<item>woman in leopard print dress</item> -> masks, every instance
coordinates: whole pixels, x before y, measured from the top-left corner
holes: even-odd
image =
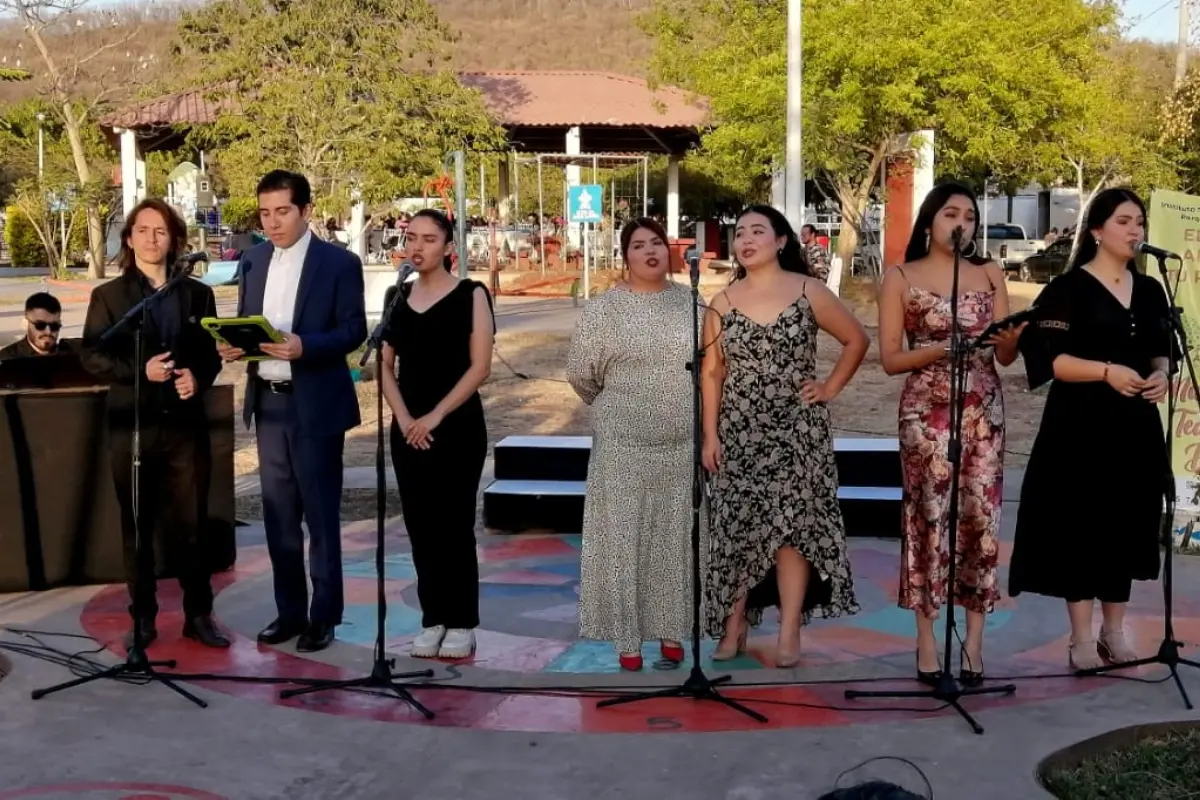
[[[691,519],[694,459],[691,373],[685,367],[692,358],[695,320],[703,319],[703,311],[694,312],[692,292],[668,279],[667,233],[653,220],[641,219],[627,223],[620,237],[627,272],[626,280],[588,303],[573,337],[568,358],[567,378],[580,397],[593,408],[593,444],[589,465],[582,540],[580,604],[581,637],[615,642],[622,669],[641,670],[643,641],[659,639],[662,658],[677,663],[684,661],[682,642],[692,627]]]
[[[870,343],[864,328],[823,283],[809,276],[800,243],[785,218],[773,208],[753,205],[738,218],[734,246],[739,266],[735,282],[713,300],[706,324],[704,342],[718,342],[706,351],[704,374],[704,466],[712,475],[712,532],[705,597],[707,631],[722,638],[713,659],[730,659],[745,649],[748,628],[760,624],[764,607],[779,605],[781,620],[775,666],[792,667],[800,660],[800,628],[812,615],[834,617],[857,612],[843,522],[837,496],[838,483],[827,403],[839,394],[859,367]],[[817,330],[829,332],[843,344],[842,354],[830,375],[823,381],[816,377]]]

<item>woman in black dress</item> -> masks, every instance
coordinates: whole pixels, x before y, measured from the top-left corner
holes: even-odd
[[[1072,631],[1068,661],[1079,670],[1130,661],[1137,657],[1124,638],[1123,622],[1133,580],[1155,580],[1159,570],[1159,534],[1169,468],[1158,407],[1168,391],[1169,347],[1168,302],[1159,282],[1135,271],[1134,247],[1144,236],[1146,214],[1142,201],[1129,190],[1111,189],[1097,195],[1089,210],[1078,254],[1065,273],[1051,282],[1036,302],[1042,313],[1021,340],[1032,387],[1054,379],[1024,479],[1010,570],[1010,595],[1027,591],[1066,600]],[[1098,639],[1093,633],[1092,617],[1095,600],[1101,601],[1103,620]]]
[[[424,210],[414,216],[407,229],[407,254],[419,277],[402,289],[404,297],[393,312],[382,354],[384,395],[392,411],[391,453],[418,583],[417,590],[423,614],[422,630],[414,640],[411,653],[414,657],[467,658],[475,651],[474,629],[479,625],[478,574],[475,533],[477,491],[487,451],[486,424],[478,388],[489,375],[495,330],[490,297],[482,283],[460,280],[449,272],[454,243],[452,223],[438,211]]]

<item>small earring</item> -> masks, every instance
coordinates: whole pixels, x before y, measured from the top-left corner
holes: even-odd
[[[931,233],[927,231],[926,238],[925,248],[927,251],[930,249],[931,241]]]

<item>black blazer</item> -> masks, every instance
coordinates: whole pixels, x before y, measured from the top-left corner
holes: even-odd
[[[215,297],[211,288],[190,277],[179,283],[162,302],[177,304],[180,328],[171,352],[177,369],[191,369],[197,383],[197,393],[186,402],[178,397],[173,380],[165,383],[152,383],[145,377],[145,362],[165,350],[160,333],[151,318],[143,332],[142,363],[134,365],[134,331],[128,327],[102,345],[99,340],[101,335],[143,299],[142,276],[135,268],[92,290],[84,328],[81,358],[85,368],[102,382],[109,384],[108,405],[110,426],[132,428],[134,379],[140,379],[141,405],[144,424],[194,423],[205,416],[203,394],[214,382],[222,367],[214,340],[199,324],[202,317],[216,317]]]

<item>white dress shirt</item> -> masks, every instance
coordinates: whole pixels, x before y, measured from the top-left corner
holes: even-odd
[[[263,314],[275,329],[281,332],[291,333],[299,283],[305,259],[312,236],[311,231],[306,231],[300,239],[289,248],[275,247],[269,267],[264,291]],[[290,381],[292,376],[290,361],[270,359],[259,362],[258,374],[261,379],[272,381]]]

